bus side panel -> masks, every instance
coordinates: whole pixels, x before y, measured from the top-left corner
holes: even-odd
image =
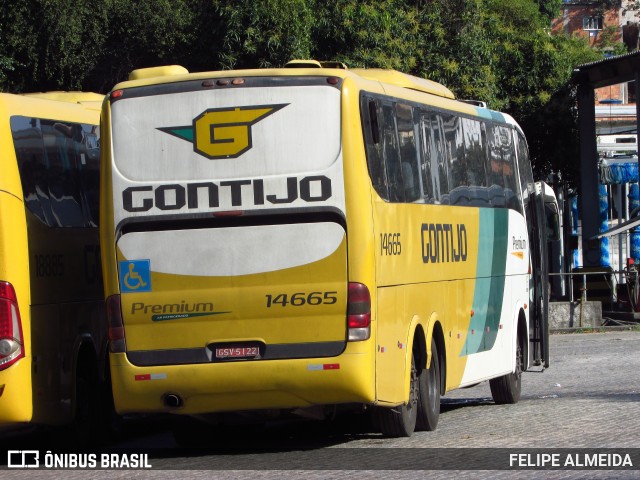
[[[477,279],[474,300],[474,317],[471,321],[469,335],[465,344],[465,353],[469,358],[461,385],[467,385],[509,373],[515,369],[515,350],[518,319],[521,311],[527,312],[524,307],[528,300],[528,254],[526,224],[522,215],[512,210],[504,210],[491,215],[485,212],[483,220],[484,231],[483,236],[492,240],[488,244],[493,248],[483,248],[484,255],[479,260],[479,271],[491,271],[491,276],[484,276]]]
[[[31,320],[32,326],[34,422],[46,424],[63,424],[72,420],[73,416],[76,360],[80,343],[87,341],[95,351],[105,340],[105,329],[103,291],[99,254],[99,236],[96,228],[49,228],[31,214],[26,213],[29,232],[29,259],[31,275]]]
[[[378,346],[377,388],[379,400],[393,403],[404,402],[409,397],[404,387],[404,366],[410,364],[411,345],[406,345],[410,337],[409,326],[414,317],[419,317],[428,339],[432,333],[425,330],[433,326],[432,320],[440,322],[445,336],[447,367],[446,389],[455,388],[461,382],[467,358],[462,355],[469,325],[474,293],[478,246],[479,215],[477,209],[419,204],[391,204],[375,199],[375,248],[377,268],[378,294],[377,318]]]
[[[411,346],[403,345],[412,333],[408,331],[411,320],[417,315],[425,324],[434,315],[441,323],[445,337],[447,366],[446,390],[452,389],[507,373],[513,368],[513,334],[519,311],[528,294],[526,287],[527,258],[526,233],[523,216],[513,210],[503,209],[391,204],[376,202],[377,249],[378,295],[378,370],[377,383],[379,400],[397,402],[407,397],[402,381],[405,364],[401,360],[411,353]]]
[[[31,310],[32,324],[32,346],[34,354],[33,367],[33,422],[50,425],[61,425],[69,422],[73,419],[75,403],[74,397],[77,369],[85,367],[78,364],[78,355],[81,344],[85,343],[93,352],[97,366],[101,346],[106,340],[103,333],[104,319],[104,301],[78,301],[59,305],[53,304],[33,306]]]
[[[376,322],[378,347],[376,356],[377,370],[376,385],[377,397],[380,402],[403,403],[408,392],[404,392],[405,361],[408,350],[406,345],[407,329],[407,323],[405,317],[402,287],[377,288],[378,304],[377,320]]]
[[[408,393],[404,390],[403,373],[405,374],[406,357],[411,354],[411,349],[407,342],[408,333],[407,328],[412,318],[417,315],[428,339],[429,335],[428,330],[438,321],[443,328],[447,363],[445,387],[447,391],[457,388],[461,385],[468,358],[464,353],[470,317],[470,310],[463,307],[463,302],[458,299],[472,299],[475,285],[475,280],[458,280],[449,282],[435,282],[399,287],[378,288],[378,299],[379,305],[377,321],[378,348],[376,358],[378,366],[377,375],[377,397],[381,402],[401,403],[406,401]]]

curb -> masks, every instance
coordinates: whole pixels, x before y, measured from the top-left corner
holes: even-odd
[[[634,331],[638,329],[638,325],[616,325],[614,326],[602,326],[592,327],[588,326],[580,327],[572,327],[551,329],[549,334],[558,334],[581,333],[602,333],[618,331]]]

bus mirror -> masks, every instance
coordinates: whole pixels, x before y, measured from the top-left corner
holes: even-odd
[[[553,241],[560,241],[560,236],[559,215],[556,213],[554,213],[548,217],[549,224],[547,226],[547,234],[548,240]]]

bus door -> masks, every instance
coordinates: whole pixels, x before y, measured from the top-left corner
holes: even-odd
[[[529,241],[531,277],[530,288],[529,335],[531,346],[529,358],[534,365],[543,365],[546,369],[549,365],[549,339],[548,316],[549,292],[546,220],[543,195],[533,180],[533,175],[529,161],[529,156],[526,141],[522,135],[518,134],[517,150],[519,167]]]
[[[543,364],[545,368],[549,366],[549,341],[548,318],[549,290],[546,231],[546,220],[542,196],[535,192],[530,199],[527,206],[528,216],[528,224],[533,285],[531,296],[531,315],[533,333],[531,337],[533,344],[533,360],[536,365]]]

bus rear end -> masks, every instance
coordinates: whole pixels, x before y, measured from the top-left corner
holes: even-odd
[[[271,71],[261,73],[221,72],[210,77],[187,75],[134,80],[116,86],[103,112],[107,148],[103,148],[102,230],[105,279],[110,326],[111,370],[116,408],[120,413],[165,411],[188,414],[265,409],[288,409],[353,402],[365,403],[374,401],[374,375],[370,337],[371,303],[366,286],[349,281],[341,127],[341,78],[335,76],[294,74],[278,75]]]
[[[0,161],[3,173],[0,179],[0,432],[27,425],[32,419],[33,411],[31,384],[31,365],[29,309],[30,298],[29,291],[30,281],[28,267],[28,244],[25,211],[20,178],[12,137],[11,116],[18,107],[20,98],[14,95],[0,94],[0,136],[2,140]]]

